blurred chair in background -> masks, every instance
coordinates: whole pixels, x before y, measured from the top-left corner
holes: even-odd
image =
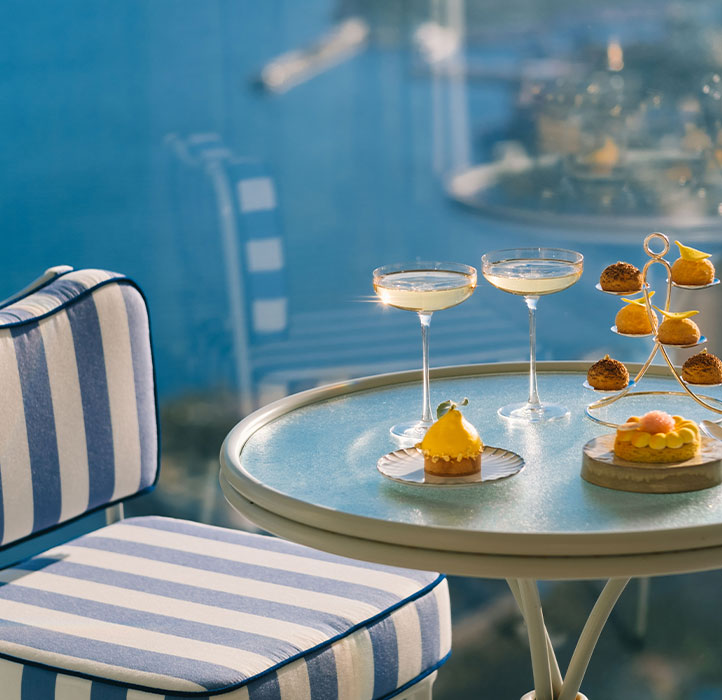
[[[314,310],[295,310],[288,279],[287,243],[279,212],[280,200],[276,179],[266,165],[258,161],[235,157],[216,134],[196,134],[186,137],[168,135],[167,142],[175,155],[172,206],[178,209],[177,226],[190,250],[213,243],[201,242],[210,225],[217,227],[227,292],[228,333],[232,336],[232,351],[243,413],[291,392],[325,382],[338,381],[379,372],[415,368],[420,365],[418,334],[401,325],[397,313],[381,313],[377,303],[343,303],[343,298],[322,299]],[[528,341],[524,328],[487,305],[481,309],[468,305],[433,320],[432,362],[437,366],[505,359],[523,359]],[[208,199],[213,197],[216,213],[212,221],[199,218],[199,210],[211,217]],[[212,192],[203,190],[203,172]],[[485,333],[469,333],[470,328],[483,328]],[[371,273],[369,269],[369,289],[371,293]]]

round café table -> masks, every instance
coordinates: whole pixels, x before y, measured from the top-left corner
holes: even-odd
[[[221,452],[221,485],[231,505],[262,528],[287,539],[341,555],[386,564],[439,571],[456,575],[507,579],[525,619],[529,633],[536,700],[575,699],[597,640],[614,604],[631,578],[722,568],[722,488],[675,494],[641,494],[610,490],[585,482],[580,476],[583,444],[610,430],[586,418],[584,408],[600,396],[582,386],[589,362],[550,362],[538,364],[540,397],[569,406],[570,417],[542,425],[518,425],[498,416],[495,409],[511,400],[524,400],[528,387],[527,363],[473,365],[432,370],[431,403],[470,398],[463,414],[476,426],[485,444],[512,450],[523,457],[526,467],[514,477],[482,484],[458,486],[408,485],[386,479],[375,469],[379,457],[398,448],[387,429],[397,421],[416,418],[421,409],[420,371],[385,374],[321,387],[284,398],[249,415],[229,432]],[[608,579],[584,627],[566,674],[562,677],[544,624],[537,584],[538,579]],[[689,398],[677,396],[631,396],[603,409],[599,417],[615,422],[657,408],[698,420],[712,417]],[[678,390],[665,367],[653,365],[636,390]]]

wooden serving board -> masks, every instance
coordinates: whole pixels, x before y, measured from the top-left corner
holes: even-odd
[[[700,454],[683,462],[661,464],[632,462],[620,459],[613,452],[615,434],[606,434],[584,444],[581,476],[588,482],[611,489],[643,493],[675,493],[702,490],[722,483],[722,442],[702,435]]]

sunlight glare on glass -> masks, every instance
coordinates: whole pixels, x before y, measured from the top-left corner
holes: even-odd
[[[352,301],[355,303],[373,303],[381,306],[385,308],[389,305],[386,299],[382,298],[382,294],[381,292],[378,294],[370,295],[366,295],[355,297]]]

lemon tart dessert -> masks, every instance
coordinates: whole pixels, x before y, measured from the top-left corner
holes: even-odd
[[[424,471],[435,476],[450,477],[466,476],[479,473],[481,469],[481,454],[483,450],[483,443],[473,425],[466,420],[458,409],[458,405],[452,401],[446,401],[437,408],[437,420],[428,430],[423,440],[417,446],[424,456]],[[460,406],[467,405],[469,400],[465,399]]]
[[[699,428],[697,424],[680,416],[672,416],[662,411],[654,410],[641,417],[633,416],[628,419],[627,423],[619,427],[616,433],[614,443],[614,454],[621,459],[633,462],[648,463],[668,463],[686,461],[699,453],[701,444]]]
[[[672,264],[671,273],[672,281],[679,285],[690,286],[701,286],[709,284],[713,282],[715,274],[715,270],[714,266],[709,259],[712,255],[684,245],[678,241],[675,241],[680,251],[680,257]]]

